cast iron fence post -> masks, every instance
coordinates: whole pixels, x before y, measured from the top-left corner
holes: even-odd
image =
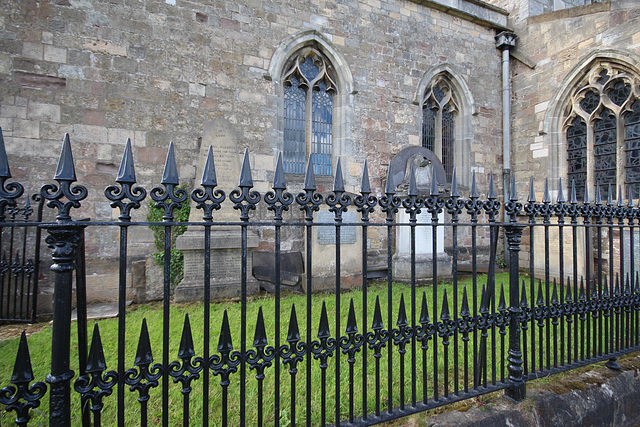
[[[52,262],[51,270],[55,273],[53,311],[51,372],[47,377],[47,382],[51,385],[50,394],[50,411],[49,416],[50,426],[70,426],[70,383],[74,373],[70,368],[70,344],[72,287],[73,271],[76,267],[77,251],[82,241],[82,230],[85,226],[74,222],[69,215],[71,208],[80,208],[80,201],[87,197],[87,189],[82,186],[71,186],[76,180],[75,170],[68,133],[65,135],[54,179],[59,184],[46,184],[41,189],[41,195],[47,202],[48,207],[57,209],[56,224],[42,226],[49,232],[46,242],[52,250]]]
[[[522,232],[525,225],[517,223],[517,216],[522,208],[522,204],[518,202],[515,184],[515,176],[512,176],[512,182],[509,201],[505,205],[505,212],[509,217],[509,223],[505,225],[505,232],[507,239],[509,255],[509,291],[510,295],[509,310],[509,337],[508,366],[509,380],[511,384],[505,391],[505,395],[518,403],[526,397],[526,384],[523,377],[523,358],[521,348],[521,342],[520,318],[522,314],[519,295],[519,255]]]

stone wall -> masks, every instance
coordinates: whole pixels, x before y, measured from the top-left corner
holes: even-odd
[[[420,144],[421,115],[417,91],[421,79],[433,67],[444,64],[456,71],[470,89],[475,104],[468,113],[471,130],[469,167],[478,171],[479,187],[485,191],[489,171],[501,167],[500,53],[494,47],[494,28],[410,1],[261,1],[257,0],[220,2],[169,0],[49,0],[1,0],[0,25],[0,119],[13,176],[32,192],[52,179],[64,132],[70,134],[79,183],[89,188],[89,196],[73,217],[106,220],[118,218],[102,194],[105,186],[113,182],[127,137],[132,141],[138,183],[149,189],[159,184],[169,141],[175,141],[180,180],[191,189],[196,179],[197,154],[206,122],[219,117],[232,124],[238,136],[238,156],[246,146],[250,151],[256,190],[268,191],[274,170],[274,155],[282,149],[278,120],[279,81],[268,72],[273,56],[286,37],[308,30],[320,34],[343,59],[353,78],[352,92],[343,94],[346,110],[340,132],[343,143],[340,153],[348,192],[359,188],[363,162],[368,158],[373,192],[381,192],[389,161],[405,144]],[[88,265],[90,280],[89,299],[112,299],[118,274],[107,261],[117,254],[118,230],[87,234],[87,251],[101,262]],[[133,260],[144,258],[152,249],[152,235],[145,227],[131,227],[129,253]],[[374,236],[368,245],[373,249],[386,246],[385,240]],[[286,177],[295,190],[302,186],[303,176]],[[319,189],[331,190],[332,179],[319,179]],[[144,220],[146,206],[134,215],[134,219]],[[221,189],[230,190],[236,183],[220,183]]]

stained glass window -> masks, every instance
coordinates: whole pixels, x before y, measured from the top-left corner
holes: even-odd
[[[305,172],[306,157],[311,155],[315,175],[332,175],[333,137],[333,116],[335,85],[330,74],[331,68],[329,63],[320,53],[313,49],[307,48],[292,57],[284,79],[284,129],[283,160],[285,173],[300,174]]]
[[[443,78],[439,78],[429,89],[425,95],[425,99],[423,103],[422,124],[422,146],[427,148],[434,152],[440,158],[446,173],[447,181],[451,182],[455,160],[454,156],[455,138],[455,114],[457,111],[456,103],[452,92],[450,83]]]
[[[639,196],[640,188],[640,101],[635,101],[630,112],[626,113],[624,117],[625,133],[625,174],[626,184],[631,190],[635,198]]]
[[[585,187],[599,185],[603,199],[608,196],[608,187],[612,188],[612,195],[615,199],[618,186],[625,188],[625,196],[630,189],[637,195],[640,190],[640,101],[634,97],[632,89],[633,82],[628,72],[619,71],[614,64],[602,63],[592,69],[578,86],[568,109],[567,128],[567,173],[569,180],[575,182],[578,199],[582,197]],[[624,132],[618,127],[624,125]]]

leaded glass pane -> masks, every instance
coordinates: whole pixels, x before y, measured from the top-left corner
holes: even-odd
[[[616,157],[617,144],[616,125],[616,118],[609,109],[604,109],[599,117],[594,123],[595,138],[594,145],[595,175],[595,182],[600,184],[601,188],[606,190],[608,184],[612,184],[612,188],[616,188],[617,168]]]
[[[584,194],[584,190],[587,179],[587,157],[586,153],[587,139],[586,131],[587,129],[585,122],[579,117],[575,117],[567,131],[567,142],[568,176],[569,182],[574,181],[576,188],[576,194],[580,195]]]
[[[306,93],[304,89],[299,86],[299,80],[294,76],[289,79],[289,84],[284,86],[284,130],[283,159],[284,169],[285,173],[303,174],[305,166],[305,125]]]
[[[610,91],[608,95],[612,102],[620,107],[626,101],[629,96],[631,92],[631,86],[627,85],[622,81],[618,81],[614,86],[614,88]]]
[[[422,146],[432,151],[435,151],[435,124],[436,112],[431,108],[432,106],[430,101],[427,101],[423,107],[422,139]]]
[[[327,89],[325,82],[320,82],[318,89],[313,91],[312,100],[312,152],[315,175],[332,175],[332,126],[333,104],[333,95],[325,89]]]
[[[454,117],[448,105],[443,108],[442,117],[442,161],[446,174],[447,182],[451,182],[453,172],[454,164]]]
[[[607,71],[603,69],[599,74],[600,77],[599,77],[597,81],[599,84],[604,85],[609,79],[608,73]]]
[[[439,103],[442,101],[445,95],[444,93],[439,86],[440,85],[434,85],[433,89],[432,90],[434,96],[438,102]]]
[[[313,61],[310,57],[306,57],[300,65],[300,70],[304,76],[309,82],[313,81],[319,72],[319,67],[313,63]]]
[[[625,131],[625,150],[626,154],[625,165],[626,185],[631,186],[636,195],[640,186],[640,101],[635,101],[632,106],[632,111],[624,115]]]
[[[589,90],[585,95],[585,97],[580,103],[581,108],[590,115],[596,109],[600,101],[600,96],[591,90]]]

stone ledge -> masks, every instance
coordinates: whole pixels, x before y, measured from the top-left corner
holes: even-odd
[[[435,427],[464,426],[490,427],[512,425],[527,426],[640,426],[640,352],[622,357],[618,362],[623,370],[619,372],[612,371],[600,364],[594,365],[592,370],[572,376],[564,376],[558,380],[543,384],[539,384],[537,389],[531,388],[527,391],[527,398],[519,404],[510,403],[501,394],[490,402],[466,411],[455,410],[428,418],[426,425]]]

